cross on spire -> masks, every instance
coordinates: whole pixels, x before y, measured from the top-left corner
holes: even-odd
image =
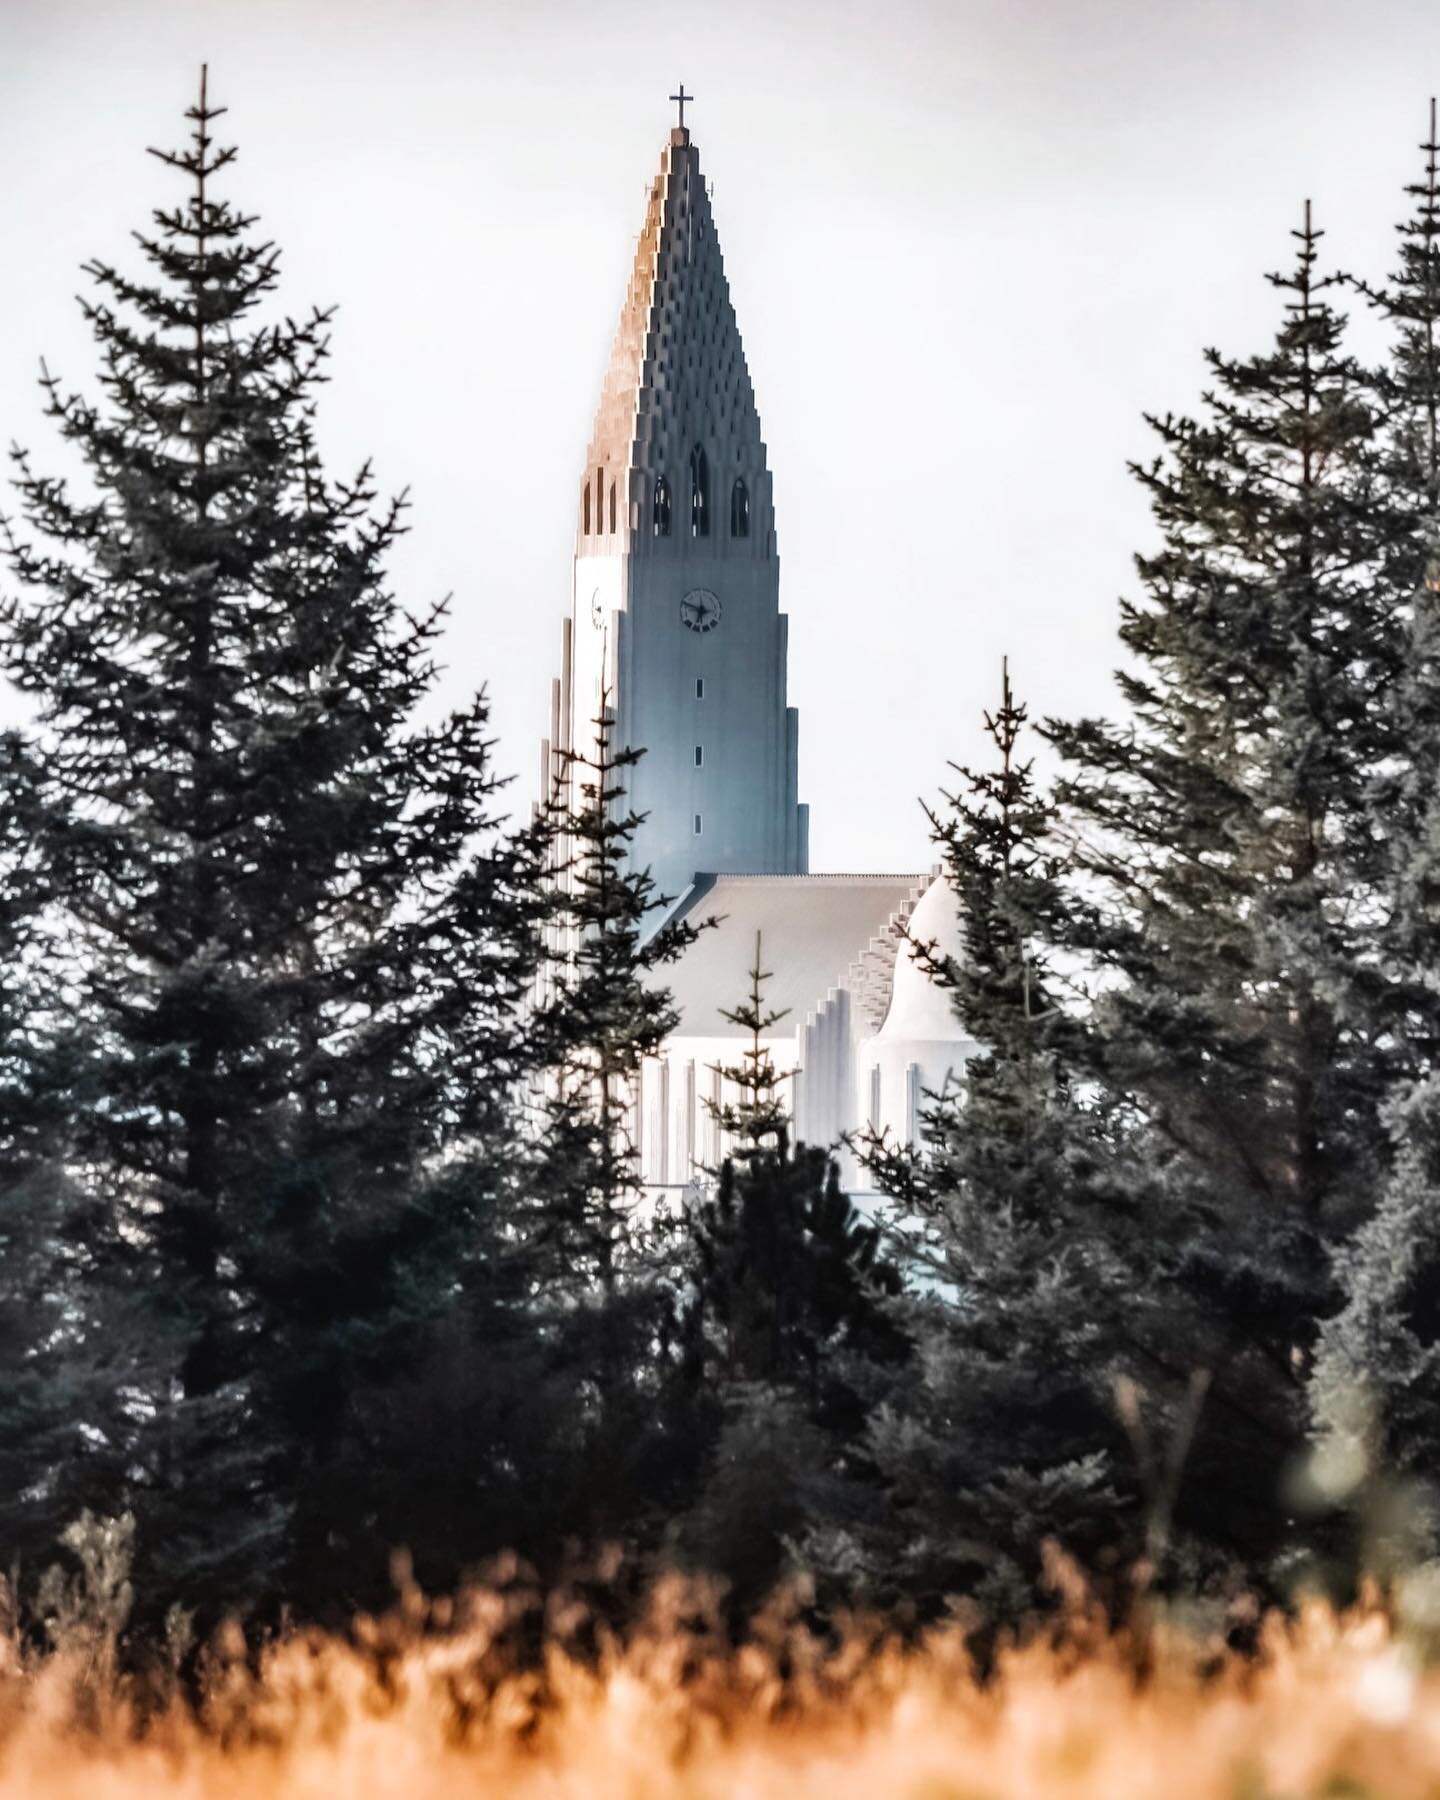
[[[679,85],[679,92],[670,96],[670,100],[677,103],[679,111],[678,124],[680,129],[684,130],[684,109],[686,102],[694,100],[695,96],[685,92],[683,81]]]

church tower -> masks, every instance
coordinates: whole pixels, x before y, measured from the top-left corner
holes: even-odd
[[[561,677],[553,687],[550,736],[542,749],[542,792],[550,792],[565,749],[589,746],[603,691],[615,719],[615,742],[646,752],[629,772],[629,803],[648,818],[637,834],[633,855],[651,869],[661,893],[679,897],[698,873],[796,874],[808,869],[807,809],[797,799],[798,714],[787,703],[787,618],[780,610],[771,480],[758,414],[696,149],[682,120],[672,131],[653,183],[578,494],[572,602],[564,633]]]

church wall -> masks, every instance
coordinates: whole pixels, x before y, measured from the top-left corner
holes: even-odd
[[[620,554],[580,556],[575,560],[571,630],[573,728],[577,748],[593,746],[593,722],[597,715],[603,677],[615,706],[621,651],[621,617],[625,604],[625,560]]]
[[[836,1144],[843,1134],[873,1128],[901,1143],[915,1144],[926,1093],[939,1091],[949,1077],[959,1077],[973,1044],[899,1041],[854,1033],[855,1014],[846,990],[835,990],[799,1031],[780,1029],[765,1040],[775,1069],[788,1078],[781,1089],[795,1140],[822,1145]],[[646,1186],[681,1188],[722,1160],[728,1148],[712,1120],[706,1102],[733,1103],[738,1096],[732,1085],[718,1080],[717,1069],[737,1062],[743,1046],[735,1037],[706,1039],[671,1038],[661,1056],[647,1060],[642,1078],[643,1110],[641,1169]],[[842,1145],[837,1152],[843,1184],[852,1192],[865,1190],[861,1169],[851,1152]]]
[[[975,1046],[962,1041],[906,1040],[880,1036],[860,1046],[858,1085],[866,1101],[865,1121],[903,1143],[917,1142],[919,1119],[925,1093],[939,1093],[948,1080],[958,1079]],[[879,1103],[872,1113],[868,1101],[872,1091]]]
[[[645,1116],[640,1159],[642,1178],[648,1187],[682,1188],[722,1160],[730,1145],[715,1125],[708,1103],[734,1104],[739,1096],[734,1084],[720,1080],[718,1069],[737,1064],[743,1045],[735,1038],[671,1038],[660,1056],[647,1059],[641,1076]],[[799,1053],[794,1031],[767,1040],[776,1071],[786,1075],[795,1069]],[[790,1110],[792,1085],[788,1080],[782,1089],[782,1100]]]
[[[620,727],[625,740],[647,752],[631,773],[631,802],[649,817],[637,835],[635,857],[649,864],[664,892],[681,894],[696,870],[795,873],[794,801],[785,793],[788,755],[783,637],[777,599],[778,571],[774,564],[729,564],[696,556],[674,561],[656,559],[634,563],[629,570],[630,660],[621,696]],[[723,607],[720,624],[705,634],[687,629],[680,616],[683,597],[698,588],[715,594]]]

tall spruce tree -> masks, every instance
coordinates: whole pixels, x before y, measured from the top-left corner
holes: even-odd
[[[1422,179],[1406,188],[1414,209],[1398,226],[1399,262],[1386,287],[1356,284],[1389,330],[1388,354],[1374,376],[1378,430],[1375,511],[1382,542],[1381,578],[1399,617],[1407,622],[1396,680],[1378,696],[1392,731],[1391,760],[1376,779],[1375,808],[1390,856],[1391,905],[1383,938],[1385,988],[1412,1073],[1435,1069],[1440,1051],[1440,880],[1436,873],[1440,836],[1440,473],[1440,149],[1432,100]]]
[[[648,869],[635,865],[631,852],[641,818],[627,803],[626,779],[644,750],[617,744],[610,694],[602,690],[589,747],[569,752],[542,816],[549,857],[547,959],[528,1027],[539,1065],[535,1081],[524,1239],[533,1255],[540,1325],[550,1351],[551,1385],[568,1391],[569,1411],[552,1435],[550,1467],[542,1469],[529,1531],[555,1541],[568,1532],[591,1544],[629,1529],[652,1534],[665,1504],[669,1450],[657,1401],[672,1359],[673,1311],[665,1220],[646,1202],[636,1131],[642,1066],[674,1028],[678,1018],[662,973],[697,936],[697,926],[663,919],[672,898],[659,893]]]
[[[204,76],[187,149],[158,155],[187,191],[139,240],[146,276],[90,264],[100,296],[82,304],[102,355],[102,398],[91,402],[44,376],[48,415],[85,466],[89,491],[38,472],[17,452],[17,483],[30,530],[9,543],[20,594],[3,615],[9,672],[36,703],[47,747],[33,830],[69,947],[70,1058],[80,1066],[64,1134],[72,1177],[129,1259],[154,1371],[130,1405],[125,1491],[89,1494],[97,1511],[136,1506],[149,1601],[188,1596],[218,1607],[278,1593],[343,1596],[359,1562],[382,1566],[387,1547],[353,1482],[364,1463],[364,1395],[454,1294],[477,1206],[500,1202],[512,1163],[506,1095],[524,1060],[513,1014],[535,970],[534,842],[496,842],[484,701],[424,729],[412,717],[431,686],[444,605],[410,616],[385,587],[385,561],[403,525],[403,502],[379,507],[368,471],[337,485],[320,470],[311,418],[328,348],[328,313],[269,318],[279,255],[215,188],[235,151],[218,147]],[[438,1170],[464,1155],[479,1172],[463,1196]]]
[[[1390,1109],[1397,1159],[1378,1206],[1336,1259],[1343,1306],[1322,1328],[1310,1380],[1309,1395],[1316,1443],[1300,1492],[1322,1519],[1316,1542],[1330,1575],[1342,1588],[1359,1577],[1403,1574],[1440,1549],[1440,1402],[1436,1398],[1440,1367],[1440,1078],[1431,1075],[1411,1085]]]
[[[983,720],[998,760],[992,769],[957,768],[962,788],[943,795],[943,811],[926,808],[931,831],[960,920],[963,955],[949,955],[936,943],[912,940],[909,954],[950,994],[957,1020],[983,1051],[965,1065],[963,1090],[933,1096],[922,1157],[913,1157],[872,1133],[863,1144],[871,1168],[919,1199],[969,1188],[1026,1215],[1044,1213],[1055,1193],[1093,1177],[1093,1154],[1071,1170],[1079,1146],[1069,1130],[1069,1063],[1081,1043],[1080,1030],[1046,949],[1067,914],[1060,851],[1052,836],[1052,808],[1035,783],[1033,761],[1016,755],[1029,715],[1012,691],[1007,658],[1003,666],[1000,705]]]
[[[1398,679],[1383,697],[1394,736],[1392,760],[1376,782],[1375,807],[1390,855],[1391,905],[1381,936],[1385,997],[1409,1082],[1388,1114],[1397,1160],[1376,1213],[1336,1259],[1343,1308],[1324,1328],[1312,1384],[1312,1405],[1331,1497],[1354,1504],[1371,1527],[1398,1483],[1434,1476],[1440,1461],[1440,1424],[1430,1396],[1440,1344],[1440,1244],[1435,1236],[1440,1189],[1440,143],[1432,99],[1421,179],[1406,188],[1413,209],[1397,227],[1400,257],[1387,286],[1358,284],[1388,329],[1388,354],[1375,377],[1378,433],[1376,515],[1384,531],[1383,579],[1399,615],[1408,621]]]
[[[739,1005],[720,1014],[747,1039],[737,1061],[718,1065],[722,1099],[706,1101],[727,1150],[709,1192],[701,1192],[691,1203],[687,1230],[695,1253],[696,1300],[705,1356],[717,1383],[792,1384],[822,1425],[852,1428],[860,1422],[826,1351],[844,1338],[871,1355],[893,1346],[894,1333],[885,1322],[877,1301],[898,1289],[898,1275],[880,1254],[880,1233],[857,1213],[840,1188],[838,1166],[826,1146],[792,1145],[783,1091],[787,1076],[777,1070],[764,1034],[787,1014],[767,1007],[761,940],[757,938],[748,994]]]
[[[886,1311],[900,1284],[898,1271],[880,1252],[880,1234],[840,1189],[838,1165],[826,1147],[791,1144],[783,1091],[787,1076],[777,1070],[764,1034],[787,1015],[766,1005],[761,937],[757,934],[748,995],[721,1016],[743,1036],[738,1060],[717,1066],[723,1099],[706,1101],[727,1152],[709,1187],[690,1201],[685,1226],[690,1291],[684,1321],[691,1441],[705,1447],[702,1484],[677,1533],[681,1550],[728,1580],[735,1612],[743,1619],[779,1577],[795,1544],[822,1519],[848,1520],[869,1472],[858,1455],[868,1370],[903,1356],[906,1342]]]
[[[815,1551],[838,1574],[849,1572],[877,1599],[904,1598],[933,1614],[953,1595],[966,1595],[992,1619],[1011,1618],[1036,1603],[1045,1541],[1055,1539],[1092,1562],[1138,1550],[1142,1497],[1158,1521],[1164,1496],[1139,1494],[1115,1404],[1114,1383],[1127,1370],[1121,1321],[1146,1304],[1127,1276],[1134,1214],[1115,1172],[1123,1136],[1116,1121],[1078,1093],[1071,1063],[1079,1026],[1045,947],[1065,909],[1050,808],[1036,786],[1031,761],[1017,754],[1027,714],[1012,692],[1007,665],[998,709],[984,718],[997,760],[987,769],[958,768],[961,783],[929,817],[961,928],[958,954],[918,940],[910,952],[949,993],[964,1034],[981,1045],[959,1082],[928,1098],[918,1147],[870,1134],[857,1146],[877,1186],[891,1201],[891,1230],[910,1287],[890,1310],[914,1348],[887,1391],[877,1391],[864,1445],[885,1497],[848,1533],[816,1538]]]
[[[601,693],[591,748],[568,752],[545,814],[549,860],[548,957],[538,1005],[530,1022],[531,1035],[542,1048],[544,1079],[537,1091],[540,1157],[533,1176],[541,1203],[536,1227],[561,1281],[590,1285],[600,1294],[612,1293],[633,1234],[642,1188],[633,1121],[636,1087],[643,1061],[658,1050],[679,1019],[660,975],[698,935],[693,924],[660,922],[674,897],[660,894],[648,869],[633,866],[630,849],[642,817],[627,805],[626,774],[645,752],[617,744],[609,691]]]
[[[1137,1197],[1162,1294],[1161,1335],[1139,1334],[1137,1375],[1163,1414],[1183,1407],[1175,1377],[1187,1367],[1211,1383],[1180,1497],[1180,1518],[1211,1567],[1228,1562],[1259,1578],[1287,1536],[1281,1483],[1304,1438],[1304,1383],[1318,1323],[1336,1304],[1328,1251],[1363,1214],[1387,1159],[1379,1106],[1393,1076],[1393,1043],[1376,1000],[1377,932],[1385,910],[1384,850],[1375,828],[1373,789],[1392,746],[1383,700],[1400,656],[1400,618],[1382,581],[1370,378],[1349,353],[1307,204],[1293,269],[1268,279],[1284,298],[1284,318],[1270,352],[1244,360],[1207,352],[1214,383],[1199,418],[1152,418],[1162,453],[1134,471],[1149,496],[1162,546],[1136,562],[1147,600],[1122,605],[1121,638],[1135,662],[1118,678],[1131,720],[1048,725],[1069,768],[1057,791],[1075,840],[1077,879],[1054,941],[1093,960],[1102,988],[1086,1041],[1091,1078],[1136,1105],[1148,1133]]]
[[[65,1048],[61,969],[49,904],[56,873],[38,853],[35,823],[44,783],[37,757],[16,733],[0,737],[0,1348],[7,1376],[0,1402],[0,1519],[11,1564],[33,1569],[53,1553],[53,1546],[96,1482],[118,1487],[123,1467],[115,1445],[124,1437],[124,1391],[140,1387],[147,1369],[145,1342],[126,1326],[120,1280],[127,1249],[69,1174],[64,1151],[76,1069]]]

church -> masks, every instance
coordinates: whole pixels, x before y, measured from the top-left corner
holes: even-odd
[[[541,793],[549,793],[569,751],[588,749],[603,693],[608,696],[618,744],[645,750],[629,773],[629,804],[644,817],[631,852],[672,900],[666,918],[718,919],[666,973],[680,1019],[662,1054],[646,1062],[630,1121],[646,1184],[654,1189],[683,1188],[723,1153],[709,1105],[723,1099],[719,1066],[737,1061],[743,1033],[722,1016],[743,1000],[759,939],[767,1009],[785,1014],[765,1035],[785,1085],[797,1140],[826,1144],[868,1126],[914,1142],[923,1095],[959,1071],[971,1050],[945,996],[910,959],[904,934],[954,950],[958,936],[951,895],[936,872],[810,874],[807,807],[799,798],[799,718],[787,698],[788,618],[781,609],[774,486],[707,190],[680,87],[679,112],[653,181],[579,488],[571,601],[541,758]],[[853,1189],[859,1174],[846,1153],[841,1173]]]

